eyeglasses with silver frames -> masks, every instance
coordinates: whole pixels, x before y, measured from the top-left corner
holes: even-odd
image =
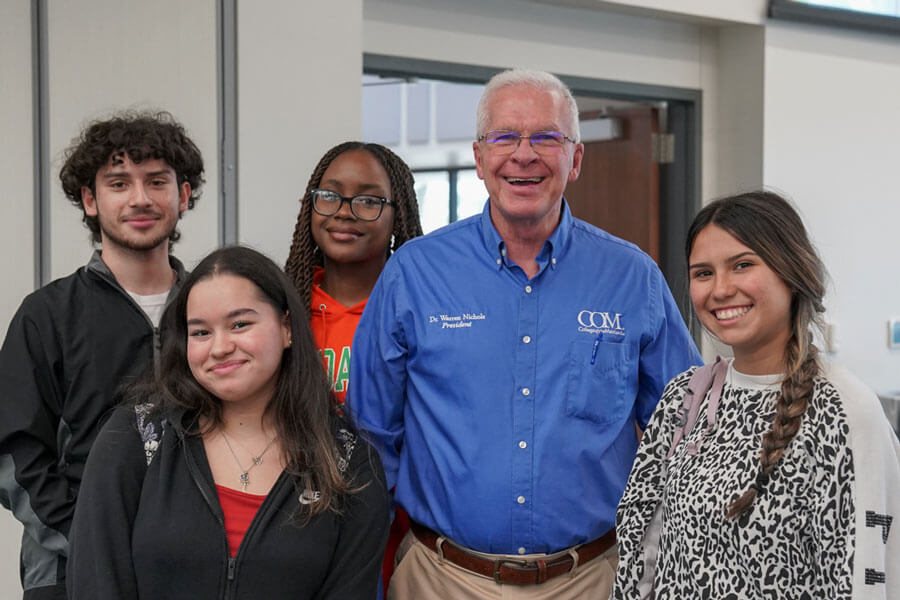
[[[541,131],[535,132],[528,136],[524,136],[514,131],[504,130],[495,130],[486,133],[479,137],[477,141],[486,143],[491,151],[503,154],[513,153],[519,146],[522,139],[527,139],[535,152],[539,154],[553,154],[559,152],[564,146],[566,142],[577,143],[575,140],[558,131]]]
[[[312,207],[315,212],[322,216],[331,216],[339,212],[345,202],[349,204],[351,213],[358,219],[362,221],[375,221],[380,217],[383,211],[384,205],[393,205],[392,201],[384,197],[365,194],[348,197],[343,196],[334,191],[321,189],[314,189],[309,192],[313,202]]]

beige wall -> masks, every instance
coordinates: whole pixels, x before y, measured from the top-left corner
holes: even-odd
[[[287,256],[301,197],[312,169],[327,149],[342,141],[359,137],[361,128],[362,18],[362,0],[344,0],[325,2],[293,2],[281,1],[241,1],[238,6],[239,134],[239,236],[241,241],[257,247],[282,265]]]
[[[0,253],[8,259],[3,262],[2,281],[0,296],[0,331],[5,332],[12,315],[24,295],[32,290],[34,281],[33,246],[33,164],[31,86],[31,37],[30,2],[26,0],[0,2],[0,79],[3,89],[0,93],[0,142],[3,146],[0,175],[3,186],[0,196],[0,220],[4,225],[0,241]],[[9,512],[0,507],[0,599],[5,600],[22,597],[18,585],[18,549],[22,528]]]
[[[62,152],[87,121],[124,108],[168,109],[184,124],[204,155],[207,181],[202,197],[181,222],[182,240],[177,246],[177,255],[190,264],[217,245],[218,189],[216,91],[216,10],[214,0],[183,2],[176,0],[159,0],[155,2],[129,2],[125,11],[120,0],[92,0],[88,2],[48,2],[49,146],[51,153],[51,272],[53,278],[66,275],[85,263],[90,254],[88,231],[80,225],[80,211],[67,202],[56,179],[62,160]]]
[[[541,3],[608,10],[622,10],[637,14],[648,14],[706,22],[757,24],[764,22],[769,0],[594,0],[531,0]]]
[[[900,316],[900,280],[897,263],[900,256],[900,193],[896,182],[900,156],[896,142],[900,137],[900,38],[787,24],[772,24],[766,29],[765,82],[764,178],[767,185],[784,191],[796,201],[830,272],[832,283],[827,301],[828,318],[836,324],[840,348],[836,357],[877,391],[900,390],[900,351],[887,348],[887,319]]]
[[[694,88],[700,88],[700,26],[694,24],[588,10],[555,7],[515,0],[484,2],[480,0],[366,0],[364,7],[363,49],[367,52],[487,66],[519,66],[546,70],[561,74]]]
[[[3,233],[0,237],[0,252],[3,256],[16,259],[4,261],[2,276],[3,285],[0,294],[0,330],[5,331],[10,318],[24,295],[33,289],[34,277],[33,244],[33,197],[34,191],[32,127],[31,48],[31,30],[30,1],[16,0],[0,3],[0,79],[3,89],[0,99],[0,143],[4,147],[0,164],[0,181],[4,182],[0,196],[0,221],[4,224]]]

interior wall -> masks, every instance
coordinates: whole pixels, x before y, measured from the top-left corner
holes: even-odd
[[[51,277],[56,278],[70,273],[86,262],[90,255],[89,232],[81,223],[81,211],[67,201],[57,180],[63,151],[88,121],[108,116],[113,111],[132,108],[170,111],[184,125],[204,156],[206,186],[194,209],[186,213],[180,224],[182,237],[174,252],[189,266],[217,244],[218,192],[216,86],[216,0],[197,2],[162,0],[151,3],[129,3],[126,11],[118,0],[92,0],[87,4],[80,2],[47,2],[47,41],[49,81],[49,115],[51,246]]]
[[[730,0],[726,2],[719,0],[680,0],[676,3],[666,0],[602,0],[599,4],[627,6],[669,12],[707,19],[718,19],[740,23],[757,24],[764,19],[765,12],[768,4],[768,0]]]
[[[0,179],[3,183],[3,192],[0,196],[0,220],[4,225],[3,235],[0,235],[0,253],[6,257],[15,257],[14,261],[7,260],[0,274],[3,283],[0,295],[0,331],[5,332],[9,322],[22,297],[34,288],[34,263],[32,250],[34,242],[33,215],[33,199],[34,195],[31,66],[31,10],[29,0],[15,0],[0,3],[0,81],[4,82],[4,90],[0,98],[0,144],[4,146],[3,158],[0,162]],[[16,140],[14,145],[9,144],[8,140]]]
[[[362,0],[341,0],[329,2],[297,2],[281,1],[241,1],[238,6],[238,40],[239,240],[260,249],[281,264],[287,257],[299,207],[309,176],[322,155],[338,142],[359,138],[361,126],[362,24]]]
[[[676,2],[669,0],[531,0],[542,3],[587,8],[628,11],[638,14],[666,15],[674,18],[689,19],[700,21],[720,21],[732,23],[758,24],[764,21],[769,0],[680,0]]]
[[[715,52],[716,58],[715,83],[703,86],[714,97],[707,100],[712,114],[703,132],[710,146],[705,151],[710,162],[704,165],[706,200],[741,190],[760,188],[763,181],[763,111],[765,90],[762,84],[764,75],[764,27],[752,25],[732,25],[709,30],[716,38]]]
[[[363,50],[367,52],[484,66],[518,66],[546,70],[559,74],[698,89],[701,82],[699,64],[701,38],[699,25],[605,12],[544,5],[522,0],[453,0],[366,0],[364,8]]]
[[[0,143],[3,158],[0,162],[0,179],[3,183],[3,190],[0,196],[0,220],[3,224],[3,233],[0,237],[0,254],[6,258],[0,271],[0,331],[5,333],[10,319],[24,296],[33,289],[34,275],[33,246],[34,242],[32,201],[34,193],[33,169],[31,63],[31,2],[27,0],[7,0],[0,3],[0,80],[4,88],[0,96]],[[21,597],[21,590],[18,584],[18,551],[22,528],[9,512],[0,507],[0,600],[10,600]]]
[[[896,109],[900,93],[900,38],[793,24],[771,22],[766,30],[764,178],[766,185],[788,194],[799,207],[831,275],[831,289],[827,299],[828,319],[837,325],[839,349],[834,358],[843,363],[876,391],[900,390],[900,351],[887,348],[887,318],[900,316],[900,279],[897,264],[897,237],[900,220],[900,194],[897,190],[898,140],[900,136],[900,115]]]

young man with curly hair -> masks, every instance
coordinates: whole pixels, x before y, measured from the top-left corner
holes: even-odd
[[[168,253],[179,236],[176,225],[183,212],[194,206],[204,182],[202,156],[183,128],[169,113],[156,113],[124,113],[90,124],[67,150],[59,178],[68,200],[80,209],[97,249],[86,266],[28,295],[13,318],[0,353],[0,377],[6,388],[0,399],[0,500],[24,526],[21,554],[21,575],[25,600],[66,598],[65,575],[69,531],[84,465],[103,416],[113,407],[116,388],[151,365],[157,345],[159,320],[167,300],[185,273],[182,264]]]

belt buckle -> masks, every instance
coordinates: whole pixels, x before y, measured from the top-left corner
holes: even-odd
[[[494,567],[493,572],[493,580],[498,584],[503,584],[500,580],[500,568],[505,564],[515,568],[519,568],[519,570],[525,570],[528,566],[530,561],[523,559],[503,558],[493,560]]]

